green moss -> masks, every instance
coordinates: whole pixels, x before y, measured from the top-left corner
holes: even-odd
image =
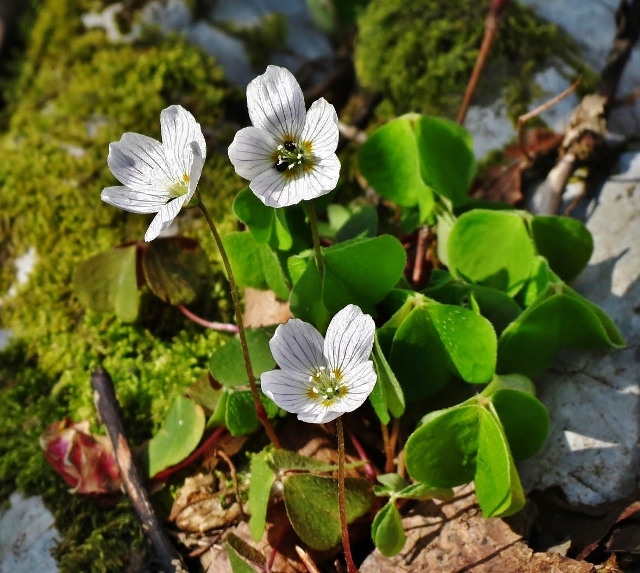
[[[108,144],[130,130],[160,138],[159,112],[170,104],[182,104],[196,116],[208,136],[209,154],[199,188],[223,232],[232,229],[231,198],[243,185],[225,156],[230,134],[225,134],[221,121],[243,112],[243,93],[228,86],[216,62],[178,37],[154,40],[154,44],[116,45],[108,43],[102,31],[84,31],[79,18],[90,2],[81,0],[43,0],[40,4],[23,65],[8,94],[6,130],[0,134],[0,292],[4,293],[15,281],[14,260],[34,246],[37,261],[29,281],[18,289],[17,297],[3,299],[0,325],[16,334],[10,348],[0,353],[0,502],[17,487],[28,494],[43,495],[64,538],[56,550],[61,572],[121,572],[141,538],[138,524],[125,500],[114,508],[100,508],[94,501],[74,496],[49,467],[39,450],[38,437],[47,425],[69,414],[74,420],[89,419],[98,428],[91,397],[90,374],[101,363],[113,376],[129,436],[135,444],[147,439],[159,425],[171,399],[204,372],[210,352],[224,341],[226,336],[192,325],[178,312],[149,294],[143,295],[139,321],[125,325],[112,316],[85,311],[72,292],[71,279],[75,266],[93,254],[142,237],[151,217],[126,213],[100,202],[101,188],[116,183],[106,164]],[[225,283],[218,266],[214,243],[197,211],[188,211],[180,216],[181,232],[200,240],[214,262],[217,282],[192,308],[209,319],[229,320],[231,316]]]
[[[418,0],[408,3],[401,0],[373,0],[359,18],[359,33],[356,45],[356,65],[361,82],[366,87],[382,93],[389,101],[397,115],[412,111],[454,117],[461,101],[481,44],[488,4],[470,0],[448,2],[444,0]],[[541,95],[534,81],[535,74],[554,62],[571,78],[580,74],[594,78],[584,64],[579,63],[577,46],[554,25],[542,20],[530,9],[512,1],[502,18],[474,102],[488,103],[500,97],[502,88],[506,89],[506,100],[509,117],[514,118],[523,113],[532,98]]]

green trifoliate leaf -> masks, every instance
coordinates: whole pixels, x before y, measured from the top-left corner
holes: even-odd
[[[389,412],[396,418],[400,418],[404,412],[405,404],[404,394],[400,385],[387,360],[382,351],[376,334],[374,344],[372,357],[377,376],[376,383],[372,392],[369,397],[371,403],[381,422],[385,424],[389,423],[390,419]]]
[[[535,255],[535,248],[522,215],[519,211],[496,211],[477,209],[464,214],[455,222],[448,239],[448,253],[450,269],[454,275],[467,281],[501,290],[514,297],[524,286],[531,272]]]
[[[394,335],[389,358],[389,362],[402,387],[405,397],[416,400],[432,395],[443,387],[452,376],[457,376],[470,383],[485,383],[491,380],[495,371],[496,357],[496,337],[492,326],[486,319],[471,310],[451,305],[442,305],[432,301],[428,301],[413,309],[401,323]],[[423,352],[427,347],[430,352]]]
[[[180,237],[173,237],[164,239],[159,238],[143,247],[142,268],[147,284],[154,294],[164,301],[174,305],[191,303],[203,289],[208,279],[210,279],[208,258],[197,242],[191,239]]]
[[[582,222],[568,217],[550,216],[532,216],[530,225],[532,236],[538,253],[547,259],[551,268],[562,280],[568,282],[574,279],[583,269],[587,264],[593,252],[593,239],[591,234]]]
[[[221,385],[232,387],[249,384],[243,353],[239,336],[234,336],[223,346],[215,350],[210,359],[209,369],[214,379]],[[263,329],[246,329],[246,335],[247,345],[255,379],[259,379],[263,372],[276,368],[276,363],[272,356],[269,344],[270,336],[269,332]]]
[[[439,195],[449,200],[454,208],[467,202],[469,188],[475,176],[477,168],[471,134],[462,126],[449,120],[427,116],[422,116],[415,122],[414,127],[419,152],[422,180]]]
[[[248,499],[250,516],[249,525],[250,531],[253,539],[257,542],[261,539],[265,529],[266,518],[271,489],[276,478],[276,474],[267,461],[264,453],[251,455],[250,471],[251,476]]]
[[[339,513],[337,479],[308,474],[295,474],[287,477],[284,481],[283,493],[287,514],[294,529],[303,542],[318,550],[326,550],[338,544],[341,538],[341,531]],[[355,478],[346,478],[345,483],[346,512],[349,523],[369,510],[373,498],[367,480]]]
[[[374,305],[382,300],[396,284],[402,275],[406,261],[406,254],[402,245],[396,238],[389,235],[383,235],[378,237],[367,239],[346,241],[323,250],[324,266],[324,279],[322,287],[322,301],[330,312],[335,313],[349,304],[356,304],[365,312],[372,313]]]
[[[502,373],[520,373],[533,378],[543,373],[555,360],[558,352],[565,349],[582,350],[601,350],[624,347],[624,341],[610,318],[599,308],[562,283],[550,283],[532,304],[510,325],[504,330],[500,338],[498,348],[498,371]]]
[[[125,322],[134,322],[138,316],[139,300],[139,294],[136,273],[136,257],[137,245],[130,245],[97,254],[80,264],[76,269],[73,276],[73,288],[81,303],[85,306],[98,312],[114,312],[119,319]]]
[[[389,122],[372,133],[359,150],[358,161],[360,169],[371,186],[382,196],[400,205],[409,207],[418,205],[421,196],[427,195],[432,196],[432,190],[424,181],[421,174],[421,167],[419,153],[412,122],[417,116],[410,118],[405,116]]]
[[[143,465],[147,469],[146,476],[152,477],[161,471],[182,461],[196,448],[203,434],[205,426],[205,418],[203,409],[192,400],[183,396],[177,396],[172,403],[160,429],[147,444],[141,456]]]
[[[401,517],[393,501],[390,501],[377,513],[373,521],[371,528],[372,539],[375,545],[382,554],[388,557],[395,555],[401,551],[405,544],[406,540],[406,536],[403,527]]]

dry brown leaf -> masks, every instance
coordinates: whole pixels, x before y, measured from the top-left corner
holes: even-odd
[[[271,291],[264,291],[251,288],[246,288],[244,294],[245,302],[244,325],[247,327],[256,328],[269,325],[285,323],[292,316],[290,311],[288,302],[284,302],[277,299],[275,294]]]
[[[216,477],[212,474],[204,474],[200,473],[190,478],[186,478],[183,486],[173,505],[169,520],[174,521],[180,530],[191,533],[203,533],[215,529],[227,527],[237,520],[243,514],[239,505],[235,500],[235,490],[218,490]]]

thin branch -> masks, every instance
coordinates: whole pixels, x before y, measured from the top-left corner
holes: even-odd
[[[308,571],[310,573],[321,573],[317,567],[307,552],[296,544],[295,549],[297,554],[301,561]]]
[[[457,118],[457,122],[463,125],[472,99],[475,92],[483,69],[498,28],[499,17],[508,4],[510,0],[492,0],[486,20],[484,34],[481,46],[469,81],[463,99]]]
[[[240,509],[240,513],[243,519],[247,518],[246,517],[243,510],[239,484],[237,475],[237,471],[235,466],[228,455],[221,449],[217,449],[215,455],[219,457],[224,460],[229,467],[234,487],[236,498],[238,504]]]
[[[581,79],[580,78],[565,90],[536,108],[519,117],[517,122],[518,140],[521,150],[526,157],[531,160],[532,158],[526,147],[524,140],[524,133],[523,128],[525,123],[534,117],[536,117],[540,114],[549,109],[565,98],[576,90],[580,83]]]
[[[168,573],[187,573],[187,569],[181,557],[166,535],[153,509],[139,473],[134,462],[129,444],[125,434],[119,405],[116,398],[112,380],[107,371],[100,367],[92,374],[91,382],[94,392],[94,403],[100,417],[106,428],[111,441],[120,472],[124,488],[142,525],[142,529],[152,542],[163,572]]]

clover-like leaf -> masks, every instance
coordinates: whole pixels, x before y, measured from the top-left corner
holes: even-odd
[[[142,464],[147,470],[147,476],[152,477],[161,471],[182,461],[196,448],[203,434],[205,426],[205,418],[203,408],[190,399],[183,396],[177,396],[173,401],[159,430],[147,444],[141,456]]]
[[[322,299],[325,307],[334,314],[349,304],[355,304],[361,307],[364,312],[373,313],[372,306],[382,300],[396,284],[402,275],[406,261],[406,254],[402,245],[396,238],[389,235],[384,235],[374,238],[346,241],[323,250],[324,266],[324,281],[322,287]]]
[[[382,554],[388,557],[398,554],[404,546],[406,541],[406,535],[403,528],[401,517],[393,501],[389,501],[376,515],[372,523],[371,530],[372,538],[375,545]]]
[[[371,186],[382,196],[402,206],[410,207],[419,204],[420,196],[427,195],[432,196],[432,191],[422,178],[419,152],[412,124],[412,120],[418,116],[409,117],[405,116],[389,122],[372,133],[359,149],[358,162],[361,171]]]
[[[134,322],[138,316],[139,302],[139,295],[136,271],[136,257],[137,245],[134,244],[113,249],[93,256],[79,265],[76,269],[73,276],[73,288],[80,302],[85,306],[98,312],[113,312],[124,322]]]
[[[497,211],[477,209],[465,213],[456,221],[448,237],[448,254],[450,270],[454,275],[467,281],[502,290],[513,297],[522,289],[530,274],[536,254],[533,243],[522,215],[516,211]]]
[[[257,542],[261,539],[265,529],[266,518],[271,489],[276,478],[276,474],[267,461],[264,453],[252,454],[250,465],[251,478],[249,488],[248,501],[250,514],[249,527],[253,539]]]
[[[422,399],[442,389],[452,376],[457,376],[470,383],[487,383],[493,378],[496,362],[496,335],[490,323],[484,318],[471,310],[451,305],[442,305],[430,300],[413,308],[396,330],[391,347],[389,362],[401,385],[405,398],[413,400]]]
[[[405,401],[404,394],[400,385],[386,358],[383,353],[377,335],[375,336],[372,357],[377,376],[376,383],[372,392],[369,397],[371,403],[378,417],[383,424],[389,423],[390,419],[390,413],[396,418],[400,418],[404,412],[405,406]]]
[[[159,238],[145,245],[143,250],[142,263],[142,268],[147,284],[153,293],[162,300],[174,305],[191,303],[202,290],[209,275],[209,265],[207,256],[201,248],[197,241],[182,237],[171,237],[169,238]]]
[[[427,116],[421,116],[415,123],[414,129],[419,152],[422,180],[439,195],[447,198],[454,207],[462,205],[467,201],[468,191],[476,173],[477,168],[471,135],[462,125],[446,119]]]
[[[532,236],[538,253],[546,258],[551,268],[562,280],[568,282],[574,279],[583,269],[587,264],[593,252],[593,239],[591,234],[582,222],[568,217],[550,216],[533,216],[530,223]]]
[[[288,516],[293,528],[303,542],[318,550],[327,550],[338,544],[341,538],[341,530],[339,514],[337,479],[309,474],[288,475],[284,481],[283,495]],[[345,478],[345,495],[347,523],[368,512],[373,499],[368,480],[356,478]]]
[[[599,308],[562,283],[550,283],[534,302],[512,323],[501,334],[498,346],[498,372],[503,373],[519,373],[534,378],[540,375],[554,362],[557,355],[562,349],[585,350],[601,350],[624,347],[624,340],[610,318]]]
[[[242,348],[239,336],[234,336],[224,345],[214,351],[210,358],[209,369],[214,379],[221,385],[232,387],[249,383]],[[257,329],[247,329],[245,334],[254,377],[257,380],[263,372],[274,369],[276,365],[269,346],[270,335],[268,331],[259,328]]]

